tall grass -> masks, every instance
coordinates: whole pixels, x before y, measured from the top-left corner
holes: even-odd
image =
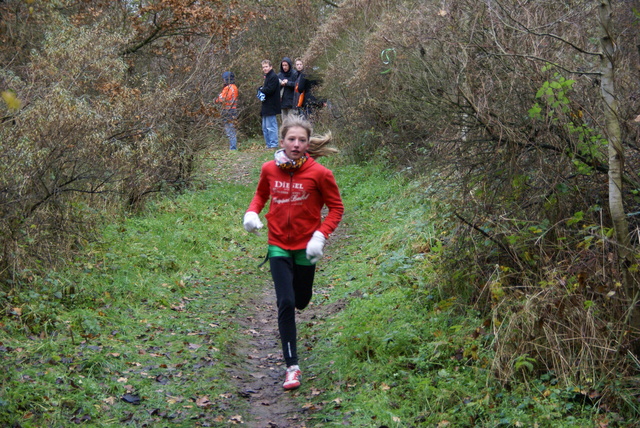
[[[327,316],[306,326],[302,334],[313,351],[301,365],[311,371],[311,390],[318,393],[313,426],[337,425],[405,427],[414,426],[533,426],[586,427],[595,425],[594,420],[615,421],[617,416],[601,417],[582,384],[562,385],[552,371],[540,373],[533,367],[539,362],[527,355],[512,355],[512,376],[506,386],[498,377],[494,363],[498,339],[493,319],[467,303],[466,296],[456,295],[450,284],[443,281],[437,266],[448,244],[449,212],[446,206],[428,197],[434,192],[423,179],[415,181],[402,172],[395,172],[375,164],[334,168],[345,202],[346,214],[343,226],[348,237],[330,245],[330,262],[321,266],[326,283],[318,283],[320,298],[315,303],[326,306]],[[335,315],[329,315],[336,305],[345,308]]]

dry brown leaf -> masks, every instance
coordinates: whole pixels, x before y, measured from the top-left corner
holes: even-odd
[[[243,422],[242,416],[240,415],[234,415],[236,416],[232,416],[229,420],[230,423],[235,424],[242,424]]]
[[[171,308],[172,310],[180,312],[185,310],[185,306],[183,302],[180,303],[176,305],[172,305]]]
[[[196,405],[200,407],[208,407],[212,405],[212,404],[209,400],[208,396],[201,396],[203,397],[199,397],[196,401]]]

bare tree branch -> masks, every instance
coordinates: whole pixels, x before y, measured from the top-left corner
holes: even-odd
[[[341,7],[340,6],[333,2],[329,0],[323,0],[325,3],[333,7],[337,8]]]
[[[505,7],[498,1],[495,3],[501,8],[508,18],[518,26],[526,33],[541,37],[548,37],[553,38],[566,44],[570,46],[575,49],[581,53],[588,55],[596,56],[600,56],[602,54],[599,52],[591,52],[584,49],[578,46],[572,42],[566,39],[555,34],[549,33],[540,33],[532,30],[522,23],[515,19]]]

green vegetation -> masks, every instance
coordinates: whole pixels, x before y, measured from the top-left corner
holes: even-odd
[[[238,320],[243,310],[242,303],[251,283],[265,280],[266,273],[256,273],[255,261],[261,251],[251,249],[239,219],[253,191],[250,187],[226,182],[208,183],[205,189],[154,201],[144,215],[131,217],[108,225],[99,241],[91,244],[70,269],[31,279],[29,284],[20,284],[2,296],[11,309],[11,316],[4,320],[0,332],[2,370],[0,397],[0,425],[29,427],[67,426],[71,423],[86,423],[92,426],[121,426],[125,423],[191,426],[197,419],[213,423],[227,420],[241,404],[228,404],[234,400],[224,363],[239,358],[231,353],[230,343],[238,342]]]
[[[617,414],[599,415],[594,392],[585,385],[561,384],[553,372],[541,370],[538,361],[526,355],[512,355],[513,376],[504,383],[495,377],[496,336],[500,328],[473,306],[453,295],[437,273],[448,233],[445,207],[439,206],[428,198],[421,184],[404,179],[402,174],[380,171],[378,165],[337,169],[348,212],[347,225],[349,239],[342,240],[332,251],[333,260],[323,270],[331,298],[319,302],[327,306],[342,300],[347,307],[336,316],[313,325],[305,333],[306,340],[315,346],[306,364],[313,370],[312,388],[322,391],[314,418],[320,427],[323,423],[339,425],[344,419],[354,426],[456,426],[502,426],[506,427],[527,426],[584,427],[595,426],[597,420],[616,426]]]
[[[591,418],[600,426],[631,425],[640,418],[638,375],[640,368],[640,196],[637,76],[638,11],[627,2],[552,1],[508,2],[387,0],[151,1],[0,0],[0,227],[0,356],[4,365],[0,414],[21,426],[85,424],[218,424],[243,405],[229,394],[222,361],[235,361],[225,345],[238,341],[236,318],[248,280],[268,281],[268,273],[255,271],[254,260],[262,256],[261,240],[243,235],[237,219],[250,195],[252,175],[234,175],[249,166],[217,153],[210,164],[200,165],[202,158],[227,144],[213,100],[221,89],[221,72],[233,69],[240,92],[239,137],[242,142],[260,134],[259,103],[254,94],[262,79],[259,60],[301,57],[318,85],[313,94],[327,104],[313,116],[319,132],[331,130],[343,157],[330,161],[341,181],[349,212],[341,231],[347,237],[333,240],[334,262],[321,265],[327,285],[316,304],[346,310],[318,325],[303,326],[316,385],[305,413],[320,425],[343,418],[363,426],[578,425]],[[267,154],[251,148],[249,164]],[[220,180],[229,173],[236,183]]]
[[[253,154],[252,182],[245,184],[220,180],[236,168],[238,154],[216,154],[208,168],[215,168],[198,189],[152,202],[144,214],[107,225],[100,240],[88,246],[71,269],[36,278],[5,295],[13,311],[0,330],[3,369],[0,397],[0,420],[6,425],[29,427],[83,423],[90,426],[117,426],[127,423],[137,426],[224,426],[246,405],[239,401],[224,367],[237,359],[232,345],[240,341],[238,326],[246,296],[260,288],[247,285],[269,283],[268,270],[256,271],[255,264],[262,254],[263,242],[243,232],[240,220],[251,195],[262,153]],[[513,378],[501,383],[493,375],[496,326],[478,311],[450,294],[437,275],[437,265],[447,241],[445,208],[429,200],[421,184],[375,164],[355,166],[331,164],[342,190],[348,213],[320,268],[314,305],[319,305],[320,320],[302,326],[301,343],[310,350],[304,362],[306,378],[300,405],[309,411],[308,427],[346,423],[353,426],[530,426],[593,427],[596,420],[612,422],[616,413],[598,417],[598,406],[582,385],[561,385],[553,373],[538,371],[538,362],[527,355],[513,355]],[[333,316],[335,305],[345,308]]]

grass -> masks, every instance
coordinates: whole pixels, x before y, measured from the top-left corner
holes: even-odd
[[[441,427],[515,427],[520,426],[587,427],[607,418],[597,415],[594,406],[584,404],[579,386],[560,387],[551,372],[532,380],[529,375],[526,355],[519,359],[521,376],[504,386],[494,380],[491,373],[493,334],[491,323],[472,307],[464,306],[438,279],[435,268],[447,235],[446,208],[428,200],[423,185],[373,165],[334,167],[344,197],[346,209],[345,225],[349,236],[332,247],[332,261],[323,267],[331,297],[321,304],[330,305],[342,299],[346,306],[341,312],[303,330],[303,336],[315,347],[305,364],[312,372],[311,388],[319,391],[314,416],[315,426],[341,425],[344,421],[353,426],[408,427],[418,426]]]
[[[35,278],[2,296],[8,309],[0,329],[0,426],[36,427],[81,424],[88,426],[226,426],[246,404],[234,394],[232,381],[225,374],[225,365],[238,360],[232,345],[241,341],[237,318],[247,310],[241,305],[253,281],[267,281],[268,273],[255,270],[256,261],[264,254],[263,242],[242,231],[241,219],[257,179],[257,164],[248,184],[218,179],[233,173],[238,161],[225,152],[214,156],[207,168],[211,175],[202,177],[202,188],[152,202],[144,214],[109,224],[102,235],[69,270]],[[345,165],[334,159],[322,161],[333,169],[345,200],[346,216],[319,269],[314,305],[327,308],[316,321],[300,326],[300,341],[306,348],[304,393],[300,395],[309,426],[406,427],[512,427],[520,426],[587,427],[604,420],[580,400],[579,385],[568,387],[555,384],[553,372],[531,379],[527,356],[519,356],[519,376],[505,388],[493,380],[491,373],[493,333],[489,322],[471,307],[464,306],[440,283],[434,268],[446,239],[446,209],[428,200],[423,185],[376,165]]]
[[[32,278],[32,282],[4,295],[13,315],[4,321],[0,330],[2,373],[0,377],[0,425],[29,427],[64,426],[75,423],[103,426],[170,424],[174,426],[225,423],[244,403],[236,401],[233,385],[225,374],[225,364],[238,358],[230,345],[239,341],[237,318],[243,311],[242,303],[252,281],[260,280],[254,261],[261,256],[260,249],[251,247],[241,224],[242,214],[254,190],[249,187],[218,180],[201,190],[162,199],[151,203],[145,214],[108,225],[99,241],[92,244],[85,256],[66,272],[53,272],[45,278]]]

